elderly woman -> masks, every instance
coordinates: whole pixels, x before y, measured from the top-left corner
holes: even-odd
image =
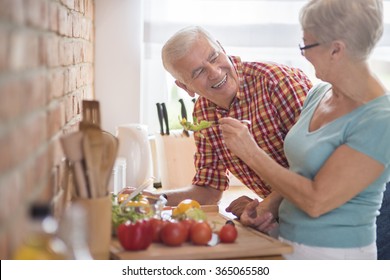
[[[383,4],[381,0],[357,0],[351,1],[329,0],[310,0],[302,10],[300,17],[303,32],[303,44],[300,49],[305,58],[313,64],[317,77],[323,81],[311,89],[306,100],[299,120],[286,135],[284,148],[290,167],[289,169],[280,166],[255,144],[247,127],[235,119],[225,118],[220,120],[225,142],[229,149],[246,163],[271,185],[273,191],[277,192],[284,198],[273,201],[273,205],[267,204],[268,209],[279,209],[272,211],[273,216],[256,200],[249,204],[241,217],[241,221],[260,230],[271,229],[276,223],[274,218],[279,218],[279,238],[293,245],[294,252],[284,257],[288,259],[377,259],[375,220],[381,204],[386,182],[390,180],[390,169],[390,97],[382,84],[370,70],[367,58],[383,33]]]

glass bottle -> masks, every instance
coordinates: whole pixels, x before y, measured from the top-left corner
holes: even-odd
[[[66,247],[63,241],[56,236],[56,233],[58,228],[58,224],[56,220],[51,214],[50,206],[47,204],[34,204],[30,207],[29,218],[28,233],[21,246],[18,248],[13,256],[13,259],[18,260],[61,260],[66,259]]]
[[[90,250],[88,246],[87,223],[86,211],[82,206],[75,204],[71,204],[66,210],[63,218],[60,225],[58,236],[65,242],[67,250],[67,258],[75,260],[93,260]]]

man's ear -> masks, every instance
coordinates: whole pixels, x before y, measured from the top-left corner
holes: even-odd
[[[177,80],[175,80],[175,84],[179,87],[186,91],[189,95],[191,97],[195,97],[195,92],[194,92],[188,88],[185,84]]]

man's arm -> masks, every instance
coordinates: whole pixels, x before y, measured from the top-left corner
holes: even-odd
[[[183,200],[186,199],[193,199],[197,201],[203,205],[217,205],[222,196],[223,191],[214,189],[214,188],[202,186],[197,186],[193,185],[191,186],[185,187],[173,190],[161,191],[163,193],[167,196],[168,201],[166,205],[175,206]]]
[[[266,198],[261,200],[259,207],[263,209],[263,210],[267,212],[271,212],[275,219],[278,218],[278,209],[280,204],[282,200],[282,196],[275,191],[274,191]],[[246,196],[241,196],[230,203],[230,204],[225,210],[233,214],[239,218],[240,218],[245,208],[249,203],[253,201],[253,199]]]
[[[252,227],[256,229],[261,232],[268,233],[277,227],[278,215],[278,210],[279,206],[283,199],[281,195],[274,190],[269,196],[259,203],[257,199],[247,204],[240,218],[240,220],[243,225]]]

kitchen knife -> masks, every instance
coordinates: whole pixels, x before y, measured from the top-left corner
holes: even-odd
[[[188,121],[186,109],[183,99],[179,99],[179,101],[181,104],[181,117],[186,119]]]
[[[165,134],[169,135],[170,134],[169,130],[168,115],[165,103],[161,103],[163,115],[163,118],[165,123],[166,129]]]
[[[131,199],[132,199],[153,183],[154,177],[152,177],[147,179],[131,193],[129,195],[124,201],[120,204],[123,209]]]
[[[183,99],[179,99],[179,101],[181,105],[181,115],[182,119],[185,118],[186,120],[187,121],[188,121],[186,108],[184,103]],[[188,131],[184,129],[183,132],[187,137],[189,137],[189,133]]]
[[[160,127],[160,134],[163,135],[164,135],[163,122],[163,115],[162,108],[160,103],[156,103],[158,116]]]

